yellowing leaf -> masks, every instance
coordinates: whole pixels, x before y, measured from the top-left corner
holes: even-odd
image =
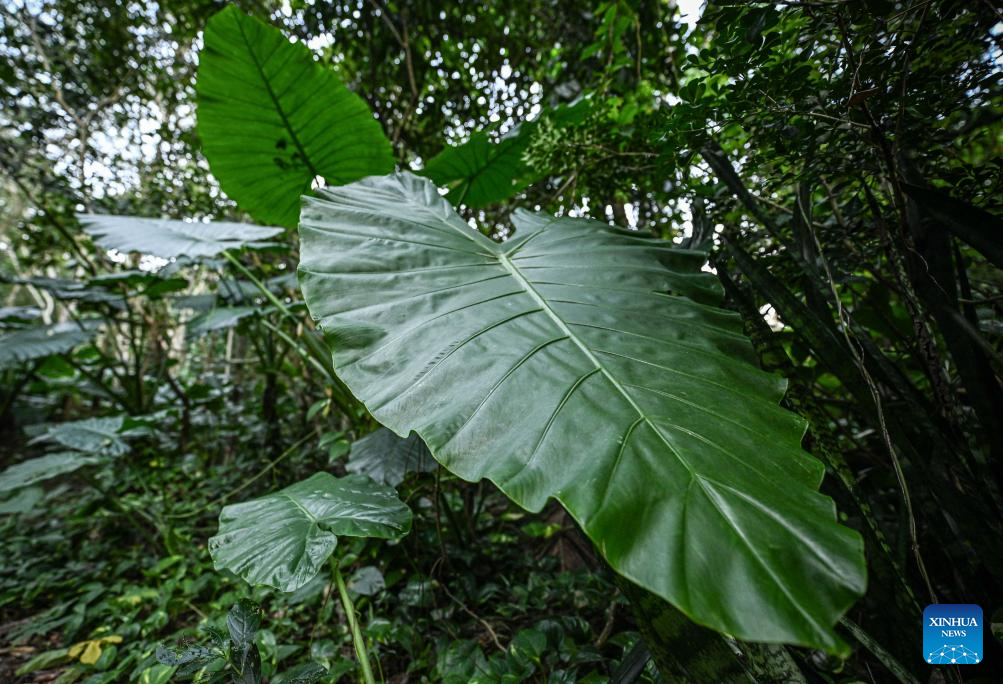
[[[110,635],[112,636],[103,637],[76,643],[69,648],[68,655],[72,658],[78,658],[82,664],[91,665],[95,664],[101,656],[103,644],[117,644],[122,642],[123,638],[118,635]]]

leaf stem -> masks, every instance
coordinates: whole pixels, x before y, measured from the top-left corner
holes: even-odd
[[[328,376],[333,383],[339,395],[339,405],[345,411],[347,415],[351,416],[351,393],[341,380],[335,373],[330,353],[318,339],[308,332],[299,337],[304,343],[307,352]],[[258,278],[229,251],[224,251],[223,254],[240,273],[250,280],[266,299],[285,317],[295,325],[299,325],[302,321]],[[302,354],[302,347],[293,343],[285,336],[288,343],[292,344]]]
[[[338,559],[332,558],[331,563],[332,573],[347,617],[356,654],[365,684],[376,684],[370,664],[365,642],[357,618],[354,604],[349,594],[343,577],[340,571]]]

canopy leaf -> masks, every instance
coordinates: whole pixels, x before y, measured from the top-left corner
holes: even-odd
[[[409,472],[433,472],[437,465],[427,447],[418,435],[413,433],[404,439],[385,428],[380,428],[352,444],[350,456],[346,469],[350,472],[364,474],[378,482],[396,487],[401,483]]]
[[[13,465],[0,473],[0,492],[12,491],[39,482],[67,474],[85,466],[101,463],[101,459],[93,455],[70,451],[48,454]]]
[[[427,179],[397,173],[322,192],[323,198],[306,200],[302,214],[300,279],[307,304],[332,344],[337,374],[378,420],[401,436],[417,431],[440,463],[467,481],[489,478],[520,505],[538,512],[551,496],[561,502],[618,572],[679,607],[695,621],[741,638],[794,643],[847,652],[832,626],[864,590],[866,569],[858,533],[837,524],[833,502],[817,492],[824,466],[800,449],[805,422],[778,406],[786,382],[759,369],[738,315],[716,307],[722,295],[715,276],[701,272],[705,255],[591,220],[550,217],[518,210],[514,215],[515,238],[500,245],[468,227]]]
[[[254,585],[266,585],[288,592],[294,591],[312,579],[335,550],[338,535],[394,539],[404,536],[411,528],[411,511],[397,497],[393,489],[358,474],[338,478],[323,472],[291,486],[258,499],[225,507],[221,512],[219,532],[209,540],[209,547],[216,569],[228,569]]]
[[[99,246],[124,252],[138,252],[168,259],[184,255],[192,257],[209,257],[217,255],[228,249],[244,247],[254,248],[264,246],[263,242],[283,232],[281,228],[258,226],[246,223],[226,222],[201,223],[178,220],[87,214],[80,214],[79,218],[85,230]]]
[[[432,179],[436,184],[450,188],[447,197],[451,202],[477,208],[507,199],[527,186],[532,181],[522,156],[530,140],[529,135],[517,133],[494,143],[485,131],[475,131],[469,140],[461,145],[448,147],[430,160],[421,173]]]
[[[573,105],[562,106],[549,111],[540,119],[523,123],[494,143],[486,131],[475,131],[465,143],[448,147],[428,161],[421,173],[440,186],[449,188],[447,198],[450,202],[476,208],[503,201],[524,189],[541,176],[524,160],[524,155],[541,120],[558,127],[582,121],[590,105],[586,99]]]
[[[317,63],[304,43],[290,43],[279,30],[230,6],[217,13],[206,26],[197,79],[198,129],[211,170],[226,193],[257,220],[289,227],[296,226],[300,195],[307,193],[318,176],[333,184],[343,184],[369,175],[388,173],[394,165],[389,143],[364,101],[346,88],[334,73]]]
[[[85,321],[80,323],[70,322],[20,329],[0,335],[0,369],[56,354],[65,353],[91,340],[100,326],[100,321]]]

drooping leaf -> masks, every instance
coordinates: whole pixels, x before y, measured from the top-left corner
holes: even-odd
[[[13,465],[0,473],[0,492],[12,491],[42,481],[70,473],[82,467],[101,463],[102,459],[92,455],[70,451],[48,454]]]
[[[252,642],[248,642],[238,649],[233,658],[234,664],[238,674],[233,677],[233,681],[237,684],[261,684],[262,679],[261,666],[261,659],[260,652],[256,644]]]
[[[103,650],[106,645],[122,643],[123,637],[119,635],[110,635],[76,643],[69,648],[68,654],[70,658],[79,659],[81,663],[88,665],[93,665],[98,662]]]
[[[334,73],[318,64],[303,42],[291,43],[277,29],[230,6],[213,16],[206,26],[198,73],[198,129],[212,173],[229,196],[258,220],[293,228],[297,221],[300,195],[307,194],[318,175],[333,184],[343,184],[369,175],[386,173],[394,168],[390,145],[364,101],[346,88]]]
[[[265,241],[283,232],[281,228],[269,227],[233,222],[215,222],[207,223],[176,220],[90,214],[81,214],[77,216],[85,230],[99,246],[124,252],[138,252],[168,259],[186,255],[190,257],[209,257],[217,255],[228,249],[244,247],[255,248],[266,245]]]
[[[33,276],[13,281],[22,284],[27,284],[47,291],[59,300],[74,301],[96,304],[108,304],[117,308],[125,308],[125,298],[121,292],[111,292],[100,286],[93,286],[88,283],[62,278],[52,278],[41,276]]]
[[[335,549],[338,535],[389,538],[399,538],[410,530],[411,512],[397,497],[393,489],[356,474],[340,478],[322,472],[284,489],[252,501],[227,506],[221,511],[219,532],[209,540],[209,548],[216,568],[230,570],[254,585],[264,584],[287,592],[296,590],[314,577]]]
[[[198,337],[213,331],[229,329],[234,327],[243,319],[256,313],[260,310],[255,307],[218,307],[202,313],[191,319],[187,325],[187,336],[191,338]]]
[[[15,671],[15,675],[19,676],[23,676],[39,670],[49,669],[66,663],[69,659],[68,648],[60,648],[53,650],[45,651],[37,655],[30,660]]]
[[[92,339],[102,324],[98,321],[89,320],[81,323],[66,322],[17,330],[0,335],[0,369],[22,363],[56,354],[66,353]]]
[[[48,428],[44,433],[31,442],[52,441],[64,446],[87,454],[117,456],[127,453],[129,448],[121,433],[124,420],[123,415],[103,418],[93,418],[56,424]]]
[[[409,472],[433,472],[437,465],[427,447],[418,435],[414,433],[403,439],[386,428],[381,428],[352,444],[349,461],[345,468],[350,472],[367,475],[377,482],[397,487]]]
[[[721,289],[714,276],[700,271],[705,255],[593,221],[515,212],[516,238],[500,245],[469,228],[427,180],[397,173],[322,192],[324,198],[307,200],[302,214],[300,279],[308,307],[332,342],[336,372],[379,421],[400,435],[418,432],[441,464],[468,481],[488,478],[522,506],[537,512],[551,496],[566,507],[617,571],[679,607],[695,621],[744,639],[796,643],[846,652],[832,625],[864,590],[865,570],[860,536],[836,523],[833,502],[817,492],[824,466],[799,448],[805,422],[777,405],[785,390],[784,380],[760,371],[737,314],[717,308]]]
[[[42,313],[41,309],[33,306],[5,306],[0,308],[0,328],[13,327],[19,327],[23,324],[41,317]]]

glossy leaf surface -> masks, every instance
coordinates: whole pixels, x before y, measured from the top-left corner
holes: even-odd
[[[413,433],[403,439],[387,428],[381,428],[352,444],[349,460],[346,468],[349,472],[365,474],[378,482],[396,487],[401,483],[409,472],[433,472],[437,465],[426,445],[417,434]]]
[[[198,75],[198,129],[210,167],[226,194],[260,221],[289,227],[296,226],[300,195],[308,192],[318,175],[334,185],[350,182],[368,175],[388,172],[394,168],[390,145],[365,102],[346,88],[334,73],[317,63],[303,42],[290,43],[279,30],[230,6],[216,14],[207,24]]]
[[[742,638],[796,643],[846,652],[832,626],[865,588],[862,542],[855,532],[836,523],[833,502],[817,492],[824,466],[800,449],[804,421],[778,406],[786,382],[759,370],[738,316],[715,306],[722,296],[715,276],[700,271],[705,255],[593,221],[515,212],[515,238],[500,245],[469,228],[427,180],[399,173],[325,191],[322,198],[307,200],[301,218],[301,283],[308,306],[332,342],[336,372],[379,421],[402,436],[417,431],[440,463],[468,481],[488,478],[522,506],[537,512],[553,496],[567,508],[617,571],[679,607],[697,622]]]
[[[252,501],[227,506],[221,511],[219,532],[209,540],[209,548],[216,568],[230,570],[252,584],[272,586],[282,591],[295,591],[316,575],[335,549],[339,535],[396,539],[410,531],[411,512],[397,497],[393,489],[376,483],[363,475],[349,475],[340,479],[322,472],[289,487]]]

